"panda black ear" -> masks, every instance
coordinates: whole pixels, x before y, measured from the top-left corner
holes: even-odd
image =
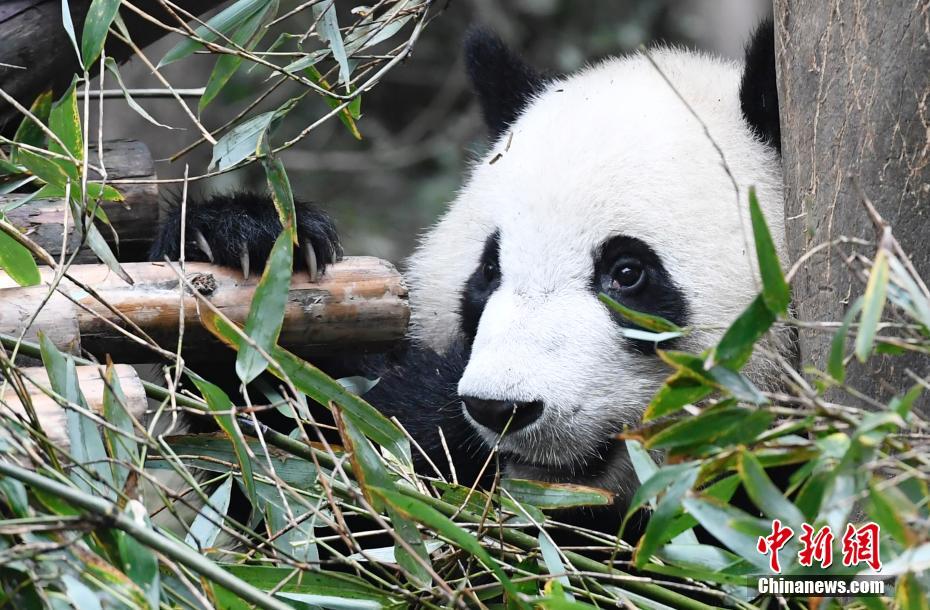
[[[547,80],[542,74],[527,64],[507,47],[501,39],[493,33],[483,28],[472,27],[467,34],[464,43],[466,70],[473,89],[477,95],[485,122],[493,138],[500,136],[525,108],[532,96],[543,89]]]
[[[740,98],[742,113],[756,133],[780,152],[781,148],[781,139],[776,70],[774,25],[772,19],[767,19],[757,28],[746,47],[744,69],[740,86]]]

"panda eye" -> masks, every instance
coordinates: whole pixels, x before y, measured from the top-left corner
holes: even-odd
[[[634,294],[642,290],[646,284],[647,276],[644,268],[642,264],[638,259],[631,257],[622,257],[614,263],[610,273],[611,280],[610,285],[610,289],[625,295],[629,295]]]
[[[487,283],[491,283],[499,277],[499,269],[497,264],[493,261],[488,261],[483,263],[481,268],[484,279]]]

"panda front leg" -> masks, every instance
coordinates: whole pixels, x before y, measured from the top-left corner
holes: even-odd
[[[184,254],[187,261],[211,262],[218,265],[240,268],[247,279],[254,270],[262,270],[282,226],[271,198],[264,194],[242,192],[230,194],[217,195],[201,200],[186,201]],[[341,259],[342,249],[337,232],[331,218],[317,206],[306,202],[295,202],[299,253],[295,257],[295,270],[309,273],[313,282],[325,271],[327,266]],[[150,261],[179,260],[181,252],[182,205],[175,201],[150,250]]]

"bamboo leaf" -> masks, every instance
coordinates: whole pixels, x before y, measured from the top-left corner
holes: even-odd
[[[835,334],[831,342],[831,348],[827,368],[828,374],[841,384],[845,378],[844,352],[847,334],[852,323],[861,310],[863,302],[860,296],[847,311],[845,315],[842,323]]]
[[[71,408],[66,408],[66,423],[70,445],[70,452],[76,463],[84,466],[71,470],[71,478],[79,488],[90,493],[110,499],[115,498],[113,489],[114,483],[107,459],[105,448],[96,424],[83,414]],[[52,390],[69,402],[85,410],[90,410],[79,386],[75,364],[72,358],[61,353],[58,349],[44,333],[40,333],[39,338],[42,358]],[[83,470],[87,470],[98,480],[109,485],[100,485],[89,479]]]
[[[120,385],[119,378],[112,363],[108,358],[107,366],[104,379],[103,408],[104,419],[123,434],[110,428],[103,428],[104,439],[109,454],[117,463],[113,465],[113,478],[117,489],[122,489],[127,479],[131,465],[136,463],[138,459],[138,449],[137,444],[133,437],[133,425],[132,420],[126,409],[126,397]]]
[[[43,148],[46,140],[46,134],[37,123],[27,116],[22,119],[14,135],[14,142]],[[30,108],[30,112],[35,118],[43,123],[47,124],[52,102],[52,91],[50,90],[42,93],[36,98]],[[10,159],[14,164],[18,163],[19,146],[11,146]]]
[[[276,345],[270,354],[281,368],[269,367],[270,372],[277,376],[289,378],[296,388],[322,405],[336,404],[342,409],[353,416],[353,422],[364,434],[389,451],[399,460],[412,469],[410,450],[407,440],[394,424],[376,409],[362,399],[347,391],[336,381],[317,368]],[[207,311],[201,311],[201,321],[206,329],[233,348],[238,349],[242,340],[237,331],[220,318]]]
[[[623,318],[645,329],[658,333],[682,333],[686,330],[661,317],[636,311],[627,307],[613,299],[605,293],[599,293],[598,299]]]
[[[245,325],[245,333],[266,353],[270,352],[277,341],[282,326],[292,274],[293,260],[293,249],[291,233],[285,229],[278,237],[273,246],[260,281],[254,293]],[[258,350],[243,341],[236,360],[236,372],[243,383],[248,384],[267,368],[268,363]]]
[[[188,371],[187,373],[203,396],[213,414],[215,419],[232,443],[241,469],[243,482],[252,507],[257,506],[257,497],[251,460],[240,430],[232,414],[234,407],[227,395],[217,386]]]
[[[749,188],[749,195],[750,213],[754,236],[757,255],[763,288],[762,297],[769,310],[776,316],[786,313],[790,298],[790,290],[782,272],[780,260],[760,206],[754,186]]]
[[[0,266],[19,286],[30,286],[37,285],[41,279],[36,263],[31,252],[25,247],[4,231],[0,229]]]
[[[768,558],[757,550],[758,537],[770,534],[770,530],[765,523],[721,502],[708,500],[695,495],[687,495],[682,500],[682,505],[704,528],[736,554],[766,572],[769,570]]]
[[[399,513],[428,527],[460,548],[472,555],[491,571],[503,587],[509,597],[518,608],[529,610],[529,606],[520,598],[517,590],[513,584],[497,563],[480,544],[477,538],[431,507],[417,499],[405,496],[396,491],[387,489],[372,488],[371,491]]]
[[[149,548],[124,532],[117,530],[114,532],[122,568],[128,578],[143,591],[151,609],[156,610],[159,606],[161,594],[161,581],[158,560],[154,552]],[[131,500],[127,505],[124,512],[130,516],[136,523],[152,531],[153,527],[145,508],[137,501]]]
[[[219,93],[235,73],[241,65],[243,58],[238,55],[225,54],[219,56],[209,77],[204,92],[199,101],[198,108],[201,112]],[[241,25],[233,33],[230,37],[231,42],[238,46],[251,50],[260,38],[255,36],[269,11],[277,3],[269,2],[244,20]]]
[[[749,359],[752,354],[754,344],[765,334],[775,321],[775,316],[766,304],[761,294],[755,298],[747,308],[728,329],[715,349],[713,355],[713,362],[738,371]]]
[[[676,412],[689,404],[695,404],[713,392],[714,388],[708,383],[687,370],[678,370],[668,378],[647,406],[643,416],[643,421],[647,422]]]
[[[749,452],[744,450],[740,453],[738,469],[741,479],[746,490],[753,502],[764,514],[772,519],[779,519],[788,526],[799,527],[804,521],[804,517],[800,510],[792,504],[772,482],[758,460]]]
[[[608,490],[594,487],[570,484],[550,483],[520,479],[503,479],[502,485],[511,495],[515,501],[528,504],[545,509],[550,509],[610,504],[614,498],[614,494]]]
[[[675,480],[657,504],[655,510],[651,515],[645,531],[634,552],[634,563],[638,568],[642,568],[656,552],[660,545],[670,539],[668,527],[672,522],[682,511],[682,499],[684,495],[695,483],[699,470],[698,466],[690,465]]]
[[[881,248],[875,257],[863,298],[862,314],[855,344],[855,354],[860,362],[865,362],[868,358],[873,346],[877,327],[885,305],[888,286],[889,263],[887,251]]]
[[[199,38],[208,42],[213,42],[221,35],[228,36],[240,24],[251,17],[255,12],[264,8],[269,0],[239,0],[222,11],[206,22],[206,26],[201,26],[195,29],[195,35]],[[158,63],[159,68],[184,58],[203,48],[202,44],[190,38],[185,39],[170,49]]]
[[[93,0],[86,14],[82,36],[81,50],[85,65],[90,66],[96,62],[103,49],[108,30],[118,11],[120,0]]]
[[[347,85],[351,79],[351,70],[339,27],[335,7],[335,0],[324,1],[313,4],[314,19],[317,23],[317,31],[321,40],[328,45],[340,69],[339,81]]]
[[[228,511],[232,488],[233,476],[228,476],[210,496],[209,503],[201,508],[190,528],[185,538],[185,543],[194,548],[201,551],[213,547],[221,529],[220,525],[225,522],[225,516]]]
[[[83,139],[81,121],[77,103],[76,86],[77,80],[73,79],[70,88],[52,105],[49,116],[49,128],[61,141],[67,150],[63,149],[58,143],[53,141],[49,142],[48,151],[64,154],[70,153],[73,158],[79,161],[83,160]]]

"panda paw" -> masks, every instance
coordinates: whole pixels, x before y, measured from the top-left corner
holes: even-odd
[[[282,227],[272,200],[268,195],[247,192],[217,195],[198,201],[188,200],[186,204],[186,230],[185,259],[189,261],[211,262],[218,265],[241,268],[246,280],[253,270],[263,268]],[[342,248],[333,222],[327,214],[312,204],[303,202],[296,202],[298,245],[295,254],[295,269],[308,271],[311,281],[316,281],[326,267],[342,258]],[[178,260],[180,256],[181,226],[181,204],[177,202],[171,204],[171,208],[150,250],[150,261]]]

